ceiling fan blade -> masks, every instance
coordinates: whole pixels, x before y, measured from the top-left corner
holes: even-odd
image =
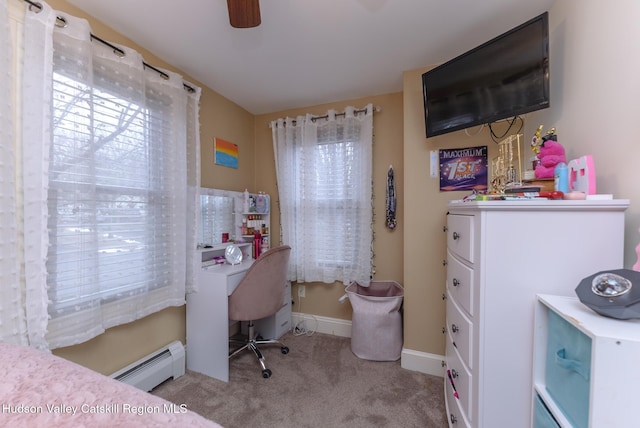
[[[250,28],[259,26],[261,22],[259,0],[227,0],[230,23],[233,28]]]

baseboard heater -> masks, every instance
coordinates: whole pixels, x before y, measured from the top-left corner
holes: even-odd
[[[185,351],[184,347],[180,341],[174,341],[166,346],[148,355],[120,370],[112,374],[110,377],[138,388],[145,391],[150,391],[161,383],[170,378],[177,378],[185,374]]]

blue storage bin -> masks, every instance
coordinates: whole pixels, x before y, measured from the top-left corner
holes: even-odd
[[[557,422],[544,403],[538,394],[536,394],[534,406],[534,419],[533,428],[561,428]]]
[[[588,422],[591,357],[591,339],[553,311],[548,310],[548,332],[545,381],[547,391],[561,409],[566,417],[574,426],[587,428]]]

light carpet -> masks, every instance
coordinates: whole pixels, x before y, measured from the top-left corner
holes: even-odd
[[[288,355],[282,355],[278,346],[262,347],[269,368],[274,372],[270,379],[262,379],[260,367],[253,353],[245,352],[230,361],[230,383],[222,382],[198,373],[189,371],[177,380],[170,380],[155,388],[151,393],[177,404],[186,404],[187,408],[228,428],[346,427],[437,428],[447,427],[442,378],[400,368],[400,362],[378,362],[359,359],[352,353],[349,338],[316,333],[310,336],[286,334],[281,340],[291,349]]]

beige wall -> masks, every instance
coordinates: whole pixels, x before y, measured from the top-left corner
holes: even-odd
[[[254,140],[254,116],[245,110],[214,92],[208,89],[202,93],[200,108],[201,142],[201,186],[206,187],[237,191],[242,191],[246,188],[252,191],[254,184],[256,154]],[[238,165],[237,169],[214,164],[214,148],[213,139],[218,137],[238,145]]]
[[[446,236],[443,229],[446,223],[447,204],[449,200],[460,199],[470,192],[440,192],[439,179],[430,177],[429,159],[431,150],[468,147],[487,146],[490,158],[497,154],[497,145],[491,138],[488,127],[478,127],[426,139],[421,75],[431,67],[404,72],[404,189],[405,193],[404,208],[405,237],[404,242],[404,273],[405,297],[404,328],[405,348],[437,355],[444,355],[444,338],[442,331],[445,321],[445,304],[442,298],[445,289],[446,271],[443,262],[446,258]],[[499,124],[493,127],[496,135],[503,137],[507,124]]]
[[[564,144],[570,159],[589,154],[593,156],[596,173],[598,193],[611,194],[615,197],[632,201],[625,215],[625,254],[624,267],[630,269],[638,258],[635,248],[640,240],[638,232],[640,225],[640,177],[638,165],[640,158],[640,128],[638,98],[640,91],[640,57],[635,54],[640,33],[640,3],[636,0],[621,0],[609,3],[598,0],[557,0],[550,12],[550,34],[551,108],[538,113],[536,121],[557,128],[560,142]],[[607,251],[607,242],[602,242],[602,251]]]
[[[316,115],[324,115],[329,108],[341,111],[348,105],[361,108],[370,103],[382,110],[374,114],[374,146],[373,150],[374,200],[374,261],[376,272],[373,280],[394,280],[402,284],[403,280],[402,258],[403,254],[402,240],[405,228],[402,220],[404,194],[403,187],[402,126],[402,92],[289,110],[257,116],[255,130],[256,152],[256,191],[261,190],[273,196],[271,228],[275,236],[279,236],[279,213],[277,209],[277,195],[272,134],[269,123],[280,117],[293,117],[310,113]],[[317,283],[307,283],[306,288],[306,297],[298,300],[296,287],[291,287],[296,304],[292,310],[314,315],[351,320],[351,308],[349,303],[340,304],[338,300],[344,293],[344,285],[340,283],[329,284]],[[396,179],[396,187],[398,198],[397,216],[400,221],[396,230],[390,231],[385,226],[385,203],[386,181],[389,165],[393,165]],[[336,235],[336,245],[340,245],[340,237]]]

